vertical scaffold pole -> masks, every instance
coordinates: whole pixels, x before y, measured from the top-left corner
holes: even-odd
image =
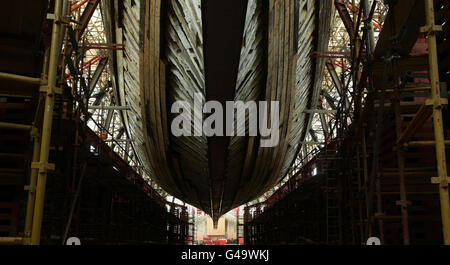
[[[60,35],[62,31],[63,24],[62,19],[62,14],[63,0],[56,0],[55,5],[53,26],[50,52],[48,76],[48,85],[41,87],[41,91],[45,91],[45,101],[43,117],[43,124],[41,134],[41,145],[40,150],[39,163],[33,163],[31,168],[37,168],[38,172],[35,201],[34,213],[32,225],[31,242],[32,245],[39,245],[40,241],[42,222],[43,218],[46,182],[47,176],[47,171],[52,168],[48,161],[51,138],[51,134],[53,117],[53,111],[55,100],[55,94],[57,79],[57,73],[61,47],[61,40]]]
[[[24,234],[25,238],[31,238],[32,226],[36,194],[36,190],[38,171],[37,169],[32,169],[30,177],[30,183],[28,187],[27,186],[28,192],[28,197],[26,214],[25,223],[25,227]],[[41,146],[40,143],[40,136],[37,131],[37,129],[32,130],[32,136],[34,143],[33,151],[32,162],[39,162],[39,155]]]
[[[441,213],[443,230],[444,244],[446,245],[450,245],[450,211],[449,200],[448,179],[446,161],[444,132],[442,114],[442,102],[440,94],[439,71],[436,36],[436,32],[442,30],[442,27],[435,24],[435,16],[433,0],[425,0],[426,26],[421,30],[427,34],[428,48],[430,84],[431,84],[431,99],[433,106],[433,116],[434,134],[435,140],[438,177],[432,179],[433,183],[441,185],[439,189],[440,193]]]
[[[396,19],[395,8],[393,4],[391,4],[392,9],[389,13],[390,18],[391,40],[391,54],[389,60],[392,66],[394,94],[392,101],[394,107],[395,121],[395,128],[397,141],[402,136],[403,120],[401,113],[401,86],[398,61],[400,57],[397,53],[397,47],[398,41],[396,37]],[[402,232],[403,242],[404,245],[410,245],[409,224],[409,220],[408,206],[410,203],[407,199],[407,192],[405,178],[405,155],[402,146],[396,146],[397,168],[398,170],[400,199],[395,203],[400,207],[401,215]]]

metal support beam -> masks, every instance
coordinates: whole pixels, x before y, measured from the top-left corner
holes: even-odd
[[[36,195],[36,189],[38,174],[38,169],[31,169],[30,180],[29,186],[25,187],[28,191],[28,197],[26,214],[25,221],[25,226],[24,233],[26,237],[31,237],[32,231],[32,227],[34,211]],[[39,158],[41,146],[41,142],[40,135],[36,132],[31,134],[34,140],[34,143],[32,159],[32,163],[36,163],[40,160]]]
[[[318,109],[312,110],[308,109],[303,111],[304,113],[313,114],[317,114],[315,113],[322,114],[336,114],[337,112],[337,110],[328,110]]]
[[[332,109],[337,109],[336,100],[335,98],[331,96],[328,92],[324,92],[324,95],[325,99]]]
[[[336,9],[338,12],[341,18],[348,33],[352,40],[354,30],[353,23],[353,22],[350,15],[344,2],[344,0],[335,0],[334,4],[335,4]]]
[[[323,131],[325,137],[325,141],[327,142],[329,137],[329,130],[328,125],[326,121],[325,115],[324,113],[320,113],[319,116],[320,116],[320,120]]]
[[[13,74],[8,73],[0,72],[0,80],[10,80],[20,82],[33,84],[38,85],[41,83],[41,79],[40,78],[36,78],[25,76]]]
[[[89,106],[88,109],[93,110],[131,110],[131,107],[129,106]]]
[[[32,225],[31,244],[34,245],[40,245],[40,240],[42,223],[44,208],[45,193],[46,187],[47,173],[50,168],[48,159],[50,146],[53,117],[53,111],[55,100],[55,94],[54,92],[57,85],[57,74],[58,66],[61,50],[61,35],[64,25],[57,19],[62,17],[63,0],[55,0],[55,16],[56,18],[53,22],[52,38],[51,42],[49,63],[48,76],[48,86],[45,93],[45,101],[43,117],[43,124],[41,132],[41,143],[38,170],[39,169],[36,190],[36,198]]]
[[[69,215],[64,232],[62,243],[64,245],[67,239],[70,228],[72,221],[73,216],[82,187],[83,180],[85,176],[87,164],[86,160],[82,166],[78,183],[75,195],[71,204],[71,209],[70,207]]]
[[[19,245],[23,244],[26,240],[25,238],[19,237],[1,237],[0,240],[0,245]]]
[[[442,108],[442,104],[440,92],[439,71],[438,56],[436,36],[436,32],[442,30],[442,27],[435,24],[434,0],[425,0],[426,26],[420,29],[427,35],[428,45],[430,83],[431,87],[431,99],[433,103],[433,116],[434,134],[436,145],[436,153],[438,176],[441,207],[441,212],[444,240],[444,245],[450,245],[450,212],[449,191],[445,148],[444,129],[443,125]]]
[[[367,24],[366,22],[365,27],[367,27],[369,40],[370,40],[370,48],[372,53],[374,52],[375,48],[375,40],[373,27],[371,21],[372,21],[372,17],[369,18],[368,14],[364,14],[365,18],[366,21],[367,19]],[[364,6],[369,7],[371,6],[369,2],[369,0],[361,0],[364,1]]]
[[[79,32],[79,36],[82,36],[94,12],[100,2],[100,0],[89,0],[80,19],[80,25]]]
[[[88,86],[89,95],[87,96],[90,98],[100,78],[102,73],[106,66],[108,61],[108,57],[105,57],[101,58],[97,67]]]
[[[300,142],[300,144],[305,145],[323,145],[326,143],[320,142]]]
[[[92,106],[99,106],[103,99],[108,93],[107,92],[107,88],[103,88],[100,92],[94,95],[95,99],[94,104],[93,102]]]
[[[106,120],[105,119],[103,127],[108,131],[109,131],[109,127],[110,128],[113,117],[114,111],[112,110],[108,110],[108,112]]]
[[[397,38],[396,36],[397,32],[395,27],[396,23],[396,18],[395,20],[396,13],[392,4],[390,7],[389,17],[391,20],[390,26],[391,32],[391,50],[389,54],[392,59],[391,61],[393,80],[394,90],[394,94],[391,100],[394,108],[395,119],[395,125],[396,139],[398,139],[402,136],[403,122],[403,118],[401,114],[401,97],[399,65],[398,60],[401,57],[396,53],[397,47]],[[403,243],[405,245],[410,245],[409,216],[408,207],[410,203],[407,199],[407,189],[405,181],[405,154],[401,144],[396,146],[397,168],[400,200],[396,201],[396,205],[399,206],[401,214],[402,233]],[[381,197],[381,193],[377,193],[377,197]],[[363,0],[367,6],[367,0]],[[383,221],[380,217],[379,222]],[[383,92],[385,92],[385,88],[383,88]]]
[[[412,141],[407,143],[406,144],[405,142],[404,147],[408,148],[409,147],[435,147],[436,143],[436,141]],[[444,143],[446,146],[450,146],[450,140],[445,140]]]
[[[14,123],[0,122],[0,128],[5,129],[18,130],[27,131],[31,131],[33,128],[34,127],[30,125],[16,124]]]
[[[331,62],[327,62],[326,65],[327,69],[329,72],[331,77],[334,84],[337,89],[340,96],[345,98],[345,104],[346,108],[349,108],[350,107],[350,103],[345,91],[344,90],[344,86],[343,86],[339,77],[336,71],[334,66]]]
[[[318,142],[318,138],[314,130],[311,129],[309,132],[312,138],[315,142]]]
[[[136,140],[130,139],[107,139],[109,140],[105,140],[105,142],[113,142],[122,143],[120,142],[127,143],[133,142]]]
[[[121,129],[120,127],[118,134],[114,137],[117,139],[123,138],[122,137],[125,133],[125,129],[123,126]],[[112,148],[116,147],[115,146],[115,142],[113,142]]]
[[[125,46],[124,44],[106,43],[84,43],[83,46],[86,49],[93,49],[110,50],[124,50]]]

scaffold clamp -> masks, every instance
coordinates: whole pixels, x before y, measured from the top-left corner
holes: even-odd
[[[432,184],[440,184],[442,188],[443,187],[448,187],[449,180],[450,178],[448,177],[432,177],[431,180]]]
[[[422,33],[426,33],[426,35],[434,34],[435,32],[439,32],[443,31],[443,27],[440,25],[435,25],[431,26],[427,25],[420,28],[420,32]]]

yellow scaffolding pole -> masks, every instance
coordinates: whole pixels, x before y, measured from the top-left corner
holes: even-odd
[[[25,243],[23,242],[26,242],[25,238],[19,237],[1,237],[0,240],[0,245],[20,245]]]
[[[429,70],[431,89],[431,100],[433,103],[433,121],[436,152],[438,176],[439,177],[431,179],[434,184],[439,184],[441,211],[443,229],[444,245],[450,245],[450,213],[449,198],[448,179],[446,161],[444,132],[442,114],[442,101],[440,95],[439,71],[436,36],[436,32],[442,30],[442,27],[435,24],[435,16],[433,0],[425,0],[426,26],[421,29],[427,36],[428,44]]]
[[[31,131],[33,128],[33,126],[29,125],[18,124],[14,123],[0,122],[0,128],[7,129],[16,130],[27,131]]]
[[[26,213],[25,220],[24,236],[28,239],[31,239],[32,227],[32,223],[34,212],[36,194],[36,190],[38,171],[37,169],[31,169],[29,185],[24,188],[28,191],[28,196]],[[31,131],[31,137],[33,141],[34,147],[33,145],[32,163],[39,162],[39,158],[41,146],[41,140],[39,132],[36,128]],[[48,80],[48,75],[49,49],[46,49],[44,59],[41,77],[42,80]],[[39,99],[39,104],[41,104],[41,96]],[[36,115],[34,127],[36,126]]]
[[[41,132],[41,142],[39,159],[39,163],[32,163],[32,169],[38,169],[36,190],[34,211],[32,220],[31,241],[31,245],[38,245],[40,242],[41,229],[44,209],[45,193],[47,173],[52,167],[48,161],[51,138],[51,134],[53,118],[53,111],[55,100],[55,94],[57,79],[57,72],[61,49],[62,42],[61,39],[63,24],[62,16],[63,0],[55,0],[55,6],[51,45],[50,49],[48,75],[48,85],[41,88],[41,89],[45,94],[45,101],[43,117],[43,124]]]
[[[34,211],[38,169],[32,169],[31,172],[29,185],[24,187],[28,192],[28,196],[25,220],[24,237],[0,237],[0,245],[13,245],[30,244],[31,240],[32,227],[32,223]],[[39,141],[41,141],[38,127],[36,123],[32,125],[28,125],[18,124],[12,123],[0,122],[0,128],[15,130],[30,131],[30,135],[33,141],[34,145],[33,147],[32,162],[33,163],[39,162],[39,155],[41,146]],[[48,49],[45,54],[43,66],[43,71],[39,80],[47,80],[48,68]],[[14,76],[14,80],[28,82],[26,81],[32,79],[25,78],[24,80],[20,80],[17,75],[9,75],[5,76],[0,73],[0,78],[6,78],[11,79],[10,76]],[[38,81],[40,82],[31,82],[34,84],[44,84],[45,82]]]
[[[36,192],[37,179],[38,173],[38,169],[32,169],[30,177],[30,184],[26,188],[28,191],[28,197],[26,213],[24,235],[27,239],[31,237],[32,227],[32,223],[34,211]],[[32,132],[32,136],[34,143],[32,159],[32,163],[39,161],[39,154],[41,146],[40,143],[40,138],[38,132]]]
[[[20,75],[12,74],[8,73],[0,72],[0,79],[12,80],[13,81],[27,83],[38,85],[40,84],[41,80],[40,78],[29,77]]]

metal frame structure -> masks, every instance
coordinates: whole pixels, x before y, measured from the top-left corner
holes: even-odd
[[[122,182],[123,188],[113,193],[110,207],[116,206],[119,211],[121,204],[133,202],[139,205],[146,200],[152,203],[140,206],[144,214],[153,213],[160,208],[159,219],[148,220],[154,229],[161,225],[161,230],[153,236],[148,234],[151,230],[142,226],[144,232],[139,235],[131,231],[129,235],[138,238],[146,236],[160,242],[185,243],[190,232],[188,217],[185,206],[176,211],[179,207],[171,207],[174,211],[168,212],[164,204],[166,193],[151,180],[149,173],[144,171],[130,144],[132,140],[127,137],[121,117],[126,108],[116,106],[114,93],[111,89],[108,50],[116,51],[124,48],[124,44],[107,44],[103,27],[104,22],[100,10],[100,0],[78,1],[72,2],[55,0],[54,14],[50,14],[46,17],[53,20],[51,43],[45,54],[43,71],[40,78],[36,78],[0,72],[0,78],[39,86],[39,101],[34,123],[30,125],[0,122],[0,129],[30,131],[34,146],[31,157],[30,183],[25,188],[28,192],[24,230],[21,237],[0,237],[0,244],[26,244],[37,245],[41,243],[41,231],[46,230],[45,240],[48,241],[48,232],[55,229],[62,229],[63,235],[61,239],[64,245],[71,229],[77,229],[81,234],[98,233],[91,229],[79,230],[82,223],[80,213],[86,206],[83,202],[94,185],[109,185],[115,181]],[[49,163],[49,154],[64,149],[71,150],[73,157],[69,163],[71,179],[69,190],[58,190],[61,181],[69,181],[64,178],[55,181],[55,176],[61,173],[61,162],[51,154],[53,163]],[[57,223],[60,228],[55,228],[48,221],[48,209],[44,210],[45,197],[56,198],[64,191],[61,200],[70,211],[63,214]],[[110,178],[93,181],[92,174],[101,167],[92,168],[92,159],[112,160],[112,165],[106,164],[103,171],[114,170]],[[64,131],[69,138],[74,133],[70,147],[64,143],[61,147],[59,139]],[[98,215],[99,222],[119,222],[114,216],[120,217],[120,213],[111,214],[110,220]],[[139,188],[134,196],[127,198],[126,189],[133,189],[131,185]],[[47,185],[47,173],[55,169],[55,165],[59,167],[58,172],[51,173],[51,182]],[[109,224],[109,231],[107,237],[114,237],[114,228]],[[172,225],[173,231],[167,231],[167,221]],[[77,121],[73,123],[60,126],[68,120]],[[87,212],[84,218],[92,218]],[[124,175],[116,178],[117,172]],[[50,192],[45,190],[50,184]],[[54,117],[59,121],[53,124]],[[101,196],[111,196],[105,193]],[[124,237],[120,233],[116,236]],[[142,220],[136,217],[137,222]]]
[[[317,58],[326,58],[327,61],[322,80],[322,87],[318,103],[317,110],[306,110],[303,112],[312,114],[312,124],[310,132],[306,135],[305,139],[302,143],[302,148],[295,162],[292,166],[288,174],[278,184],[268,191],[261,197],[251,203],[249,205],[265,201],[268,198],[290,179],[298,173],[302,166],[306,165],[327,143],[336,138],[341,121],[335,117],[339,107],[344,114],[342,121],[346,123],[343,128],[347,128],[355,119],[354,115],[356,104],[354,88],[356,86],[353,82],[351,60],[354,55],[350,51],[351,36],[355,33],[349,34],[345,25],[350,24],[352,28],[356,28],[358,22],[359,6],[359,1],[347,1],[338,1],[333,17],[333,21],[330,30],[330,39],[327,51],[314,51],[311,56]],[[374,40],[377,40],[379,34],[382,28],[382,23],[387,13],[387,6],[379,2],[374,12],[372,21],[374,29]],[[352,17],[349,22],[344,22],[341,18],[340,13],[339,4],[352,13]],[[345,106],[339,106],[341,99],[345,99]],[[358,73],[353,73],[355,77]]]
[[[385,6],[378,1],[371,5],[366,1],[348,1],[336,0],[335,5],[339,18],[334,25],[340,25],[340,32],[334,29],[332,34],[340,36],[338,44],[331,39],[329,52],[317,51],[312,56],[325,56],[331,59],[327,65],[328,75],[324,79],[324,109],[337,109],[336,113],[329,116],[322,115],[330,111],[318,111],[317,128],[305,141],[309,146],[303,152],[303,160],[288,178],[265,197],[246,208],[246,243],[278,242],[265,223],[275,227],[283,226],[281,218],[295,218],[299,223],[291,228],[284,228],[288,234],[306,225],[306,230],[323,231],[328,232],[312,234],[305,232],[289,242],[346,244],[351,243],[363,244],[369,236],[378,236],[385,244],[415,244],[438,243],[438,234],[441,229],[444,244],[448,244],[448,181],[446,169],[444,128],[442,112],[448,100],[441,98],[443,85],[439,81],[439,69],[436,31],[443,29],[435,24],[435,13],[440,11],[433,10],[433,1],[389,2]],[[312,212],[313,223],[322,228],[314,227],[303,221],[308,218],[301,214],[307,211],[305,196],[323,196],[325,201],[318,204],[319,210]],[[425,42],[419,37],[410,55],[410,50],[416,39],[414,29],[424,24],[421,30],[427,37],[428,53],[424,47]],[[430,152],[430,147],[436,147],[436,168],[430,167],[430,160],[422,157]],[[439,176],[431,178],[432,183],[439,184],[440,201],[435,196],[436,192],[429,180],[429,174],[435,172]],[[318,131],[329,136],[336,149],[330,149],[330,139],[316,136]],[[329,98],[342,98],[344,94],[348,101],[330,102]],[[333,96],[325,95],[333,86],[338,88]],[[288,205],[296,205],[296,210],[282,208]],[[405,27],[410,35],[397,31]],[[422,13],[426,14],[426,21],[419,20]],[[313,191],[313,187],[323,187],[322,191]],[[407,19],[407,12],[416,12]],[[383,21],[386,26],[380,31]],[[301,196],[300,191],[309,194]],[[272,219],[274,212],[278,219]],[[424,214],[428,221],[422,221]],[[391,5],[389,13],[386,8]]]
[[[2,77],[11,78],[22,82],[26,82],[35,84],[39,83],[44,105],[42,116],[42,128],[37,128],[33,126],[29,126],[6,124],[2,124],[2,128],[17,129],[26,129],[30,130],[35,142],[33,154],[33,161],[31,165],[32,171],[29,188],[29,200],[28,202],[24,238],[0,238],[0,242],[5,243],[38,245],[40,241],[40,234],[44,205],[44,201],[47,172],[55,167],[48,162],[53,116],[53,109],[55,101],[55,95],[59,90],[57,84],[57,74],[60,48],[62,44],[62,39],[63,29],[67,21],[65,17],[63,0],[56,0],[54,9],[53,28],[51,40],[51,44],[45,57],[43,71],[41,79],[29,78],[4,74]]]
[[[425,2],[426,26],[420,29],[427,34],[428,44],[429,65],[430,69],[429,76],[430,74],[431,95],[430,102],[431,100],[433,111],[433,118],[436,155],[438,173],[438,177],[432,179],[433,184],[439,184],[439,188],[444,241],[444,245],[450,245],[450,215],[449,192],[448,186],[449,180],[447,172],[447,166],[445,150],[445,142],[442,115],[443,104],[448,104],[448,101],[442,99],[439,78],[439,71],[437,47],[436,36],[436,32],[442,30],[442,26],[437,26],[435,23],[435,17],[434,4],[432,0],[426,0]],[[430,104],[427,101],[426,105]]]
[[[435,24],[440,10],[434,9],[434,0],[386,1],[386,5],[378,1],[335,0],[336,11],[328,51],[320,50],[310,53],[311,58],[327,60],[318,100],[302,111],[309,123],[300,143],[300,152],[285,178],[263,196],[244,209],[244,233],[248,244],[285,240],[304,243],[361,244],[370,236],[379,236],[383,243],[399,244],[430,243],[418,235],[417,222],[421,218],[420,211],[425,211],[430,219],[438,217],[444,244],[450,245],[450,213],[446,151],[447,144],[443,111],[449,103],[442,95],[446,88],[440,81],[441,67],[438,62],[441,26]],[[73,1],[55,0],[54,12],[46,17],[51,21],[51,39],[45,53],[41,78],[0,72],[0,79],[32,85],[40,90],[33,124],[0,122],[0,129],[29,132],[32,140],[29,182],[25,187],[28,199],[21,237],[0,237],[0,244],[40,244],[45,219],[44,204],[49,184],[47,180],[58,162],[50,163],[53,146],[55,113],[61,103],[67,104],[63,114],[77,121],[74,126],[75,134],[71,140],[74,153],[70,166],[70,194],[65,195],[65,205],[69,211],[62,222],[64,242],[72,228],[81,229],[80,202],[93,189],[83,188],[86,183],[125,183],[126,188],[140,187],[139,199],[123,196],[122,190],[116,194],[104,193],[112,198],[110,206],[116,205],[119,210],[125,212],[128,205],[139,205],[128,216],[139,216],[139,208],[146,217],[156,212],[161,214],[161,219],[155,220],[163,228],[155,240],[165,240],[171,243],[186,243],[193,226],[187,206],[165,201],[167,194],[151,180],[151,172],[146,172],[134,149],[133,141],[125,125],[124,118],[134,108],[119,103],[119,93],[112,83],[111,51],[124,51],[127,47],[122,43],[107,43],[100,0]],[[109,179],[104,178],[93,180],[86,177],[104,169],[119,172]],[[426,167],[431,161],[422,154],[431,154],[434,149],[436,167]],[[106,166],[91,167],[95,159],[107,160]],[[425,230],[435,231],[438,223],[430,220]],[[113,227],[114,213],[109,218],[101,217]],[[403,31],[419,29],[424,37],[414,38],[420,33]],[[433,212],[438,201],[440,212]],[[288,223],[289,219],[300,220],[294,224]],[[152,202],[150,208],[145,205],[148,199]],[[413,14],[424,14],[424,20]],[[411,49],[419,50],[418,54],[412,54]],[[430,183],[424,183],[435,173]],[[409,8],[400,10],[402,3]],[[71,100],[59,100],[66,97]]]

